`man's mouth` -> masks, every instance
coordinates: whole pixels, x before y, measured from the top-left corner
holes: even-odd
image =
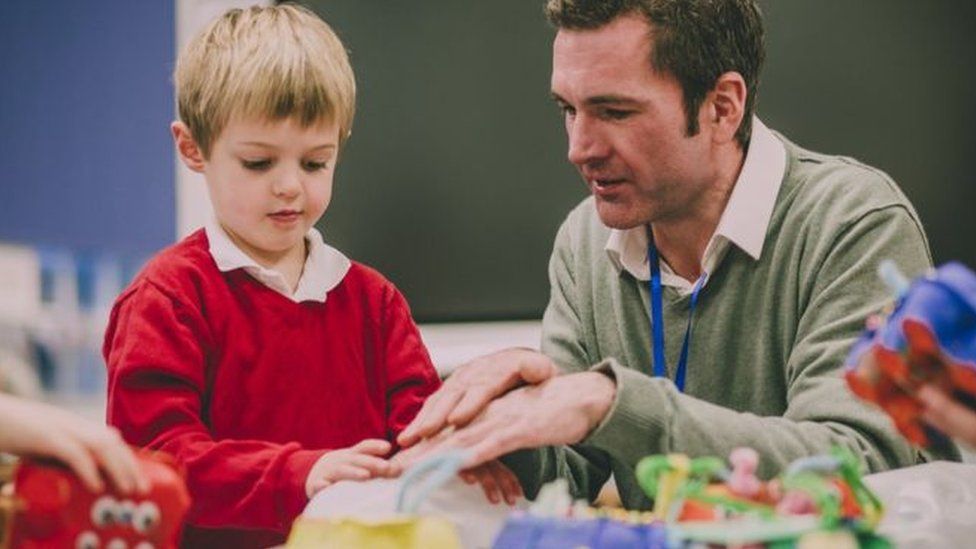
[[[607,188],[624,182],[626,180],[622,178],[600,178],[598,179],[591,179],[592,184],[596,187],[601,188]]]

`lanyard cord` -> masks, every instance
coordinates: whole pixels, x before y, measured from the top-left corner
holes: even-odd
[[[651,273],[651,277],[648,283],[651,303],[650,307],[652,331],[653,349],[652,370],[655,377],[667,378],[667,371],[665,357],[662,295],[663,291],[661,279],[659,255],[655,246],[652,232],[649,227],[647,232],[649,241],[648,250],[648,257]],[[707,272],[703,272],[696,282],[691,295],[685,336],[682,346],[674,382],[680,392],[684,392],[689,345],[692,329],[692,321],[695,308],[702,288],[708,276]]]

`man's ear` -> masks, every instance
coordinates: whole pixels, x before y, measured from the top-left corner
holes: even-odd
[[[723,143],[733,140],[745,116],[745,109],[747,94],[746,84],[742,76],[737,72],[727,72],[719,76],[713,88],[706,97],[706,118],[700,122],[711,127],[714,140]]]
[[[195,172],[202,173],[205,165],[205,158],[200,148],[197,144],[186,124],[181,121],[174,121],[171,125],[171,131],[173,136],[176,149],[183,163],[191,170]]]

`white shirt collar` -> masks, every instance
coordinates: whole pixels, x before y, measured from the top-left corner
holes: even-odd
[[[755,260],[760,258],[769,223],[786,167],[786,152],[784,144],[755,116],[750,144],[741,170],[715,232],[707,244],[702,263],[705,273],[712,273],[726,253],[729,243],[734,244]],[[648,245],[645,225],[625,230],[611,229],[605,248],[612,263],[619,270],[626,270],[639,280],[649,280],[650,274],[647,252]],[[686,293],[692,290],[694,282],[686,280],[675,274],[665,262],[661,262],[662,285],[673,286]]]
[[[220,271],[225,272],[237,269],[242,269],[258,281],[295,302],[312,301],[325,303],[328,292],[340,283],[351,266],[350,260],[343,254],[334,248],[325,244],[320,233],[314,227],[309,229],[305,237],[308,247],[308,253],[296,291],[292,293],[282,274],[275,270],[262,267],[235,244],[215,219],[211,218],[205,229],[209,244],[209,251]]]

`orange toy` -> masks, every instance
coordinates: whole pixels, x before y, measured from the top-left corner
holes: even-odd
[[[847,361],[845,377],[853,392],[883,409],[907,438],[917,446],[929,447],[948,444],[946,437],[921,420],[922,406],[914,394],[924,384],[932,384],[962,403],[976,408],[976,275],[959,263],[950,263],[911,283],[893,284],[900,296],[893,310],[870,321],[864,333],[852,349]]]

